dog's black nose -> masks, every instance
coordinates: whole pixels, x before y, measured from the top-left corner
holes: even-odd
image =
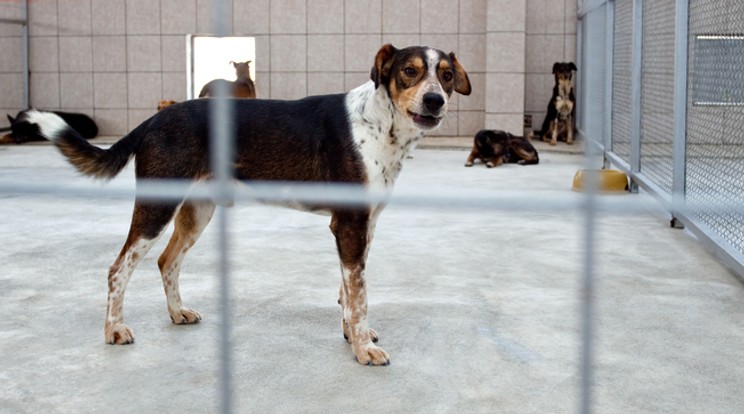
[[[442,107],[443,107],[445,102],[443,97],[437,93],[426,93],[423,97],[423,104],[425,109],[432,115],[437,115]]]

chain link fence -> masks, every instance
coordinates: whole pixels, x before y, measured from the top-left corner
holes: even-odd
[[[744,2],[737,0],[598,0],[585,2],[579,16],[582,29],[579,41],[586,45],[580,51],[580,76],[604,76],[611,86],[582,96],[586,101],[579,104],[579,135],[603,148],[605,159],[630,173],[635,188],[640,186],[656,196],[671,211],[673,225],[688,227],[712,247],[740,275],[744,275],[744,216],[740,207],[744,202],[744,88]],[[591,108],[603,107],[609,101],[610,107],[603,120],[611,125],[609,138],[598,121],[588,122],[597,111]],[[589,55],[603,49],[607,67],[597,68],[601,58]],[[601,12],[612,21],[604,21],[596,17]],[[613,28],[600,37],[605,27]],[[592,45],[611,45],[605,48]]]

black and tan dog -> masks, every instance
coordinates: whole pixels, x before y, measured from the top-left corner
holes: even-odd
[[[547,107],[547,113],[540,131],[535,131],[531,138],[538,138],[550,143],[550,145],[556,145],[558,140],[564,141],[570,145],[574,143],[574,131],[575,99],[572,82],[573,71],[577,70],[576,65],[572,62],[557,62],[553,64],[552,72],[555,79],[555,83],[550,100]]]
[[[401,168],[402,162],[424,133],[439,126],[448,109],[448,102],[453,92],[470,95],[471,87],[467,74],[453,54],[425,47],[397,49],[388,43],[377,52],[368,83],[343,94],[316,96],[294,101],[239,99],[229,100],[235,111],[235,136],[234,173],[237,180],[266,180],[354,184],[367,189],[390,192]],[[79,171],[90,176],[106,179],[116,176],[133,156],[136,161],[136,180],[170,179],[207,180],[211,178],[208,129],[211,99],[197,99],[171,105],[144,122],[108,149],[92,146],[54,114],[38,112],[29,115],[39,134],[52,141]],[[168,311],[175,324],[197,323],[202,318],[199,313],[182,305],[179,289],[179,268],[186,253],[196,241],[215,211],[215,202],[186,199],[180,203],[137,198],[129,234],[119,255],[110,268],[108,278],[109,291],[105,327],[105,342],[112,344],[128,344],[134,341],[133,331],[124,323],[123,304],[125,289],[135,267],[160,237],[170,221],[175,219],[174,233],[158,261],[166,294]],[[377,333],[368,327],[365,270],[367,255],[382,204],[374,204],[364,207],[327,206],[322,209],[331,215],[330,228],[336,240],[342,271],[340,298],[343,332],[360,364],[385,365],[389,363],[388,354],[375,344]],[[305,210],[319,207],[304,205]]]
[[[489,168],[496,167],[505,163],[517,163],[522,165],[539,164],[539,159],[537,151],[528,140],[521,136],[516,136],[504,131],[498,130],[481,130],[475,135],[473,148],[466,161],[465,166],[470,167],[474,165],[475,160],[479,159]]]

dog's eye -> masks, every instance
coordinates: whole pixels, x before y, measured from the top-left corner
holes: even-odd
[[[453,78],[453,73],[449,71],[445,72],[442,75],[443,80],[447,82],[451,81]]]
[[[415,77],[416,75],[416,71],[415,69],[411,67],[408,67],[404,69],[404,71],[405,75],[409,77]]]

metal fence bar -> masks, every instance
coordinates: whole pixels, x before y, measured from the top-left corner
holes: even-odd
[[[229,218],[227,208],[234,198],[233,173],[231,168],[234,151],[234,106],[228,98],[231,92],[225,82],[217,84],[214,98],[210,100],[209,110],[210,120],[210,137],[211,165],[217,188],[216,201],[217,206],[216,210],[218,229],[218,265],[220,313],[219,350],[220,365],[219,386],[220,404],[219,409],[222,414],[229,414],[233,412],[232,355],[232,337],[231,317],[229,252],[230,248],[227,231]],[[217,36],[222,37],[229,35],[227,20],[229,14],[227,0],[216,0],[213,4],[212,13],[213,21]]]
[[[675,59],[674,64],[675,68],[674,77],[674,121],[673,142],[672,201],[675,206],[681,206],[685,203],[686,173],[686,138],[687,115],[688,37],[688,12],[689,4],[688,0],[677,0],[675,8]],[[680,213],[676,207],[672,212],[672,227],[682,227],[682,223],[676,218]]]
[[[642,0],[633,0],[632,12],[633,18],[632,56],[631,61],[631,122],[630,164],[631,183],[630,188],[631,192],[638,192],[637,184],[635,176],[640,172],[641,167],[640,162],[641,114],[642,97],[641,93],[642,79],[642,48],[643,18],[642,12],[643,8]]]

